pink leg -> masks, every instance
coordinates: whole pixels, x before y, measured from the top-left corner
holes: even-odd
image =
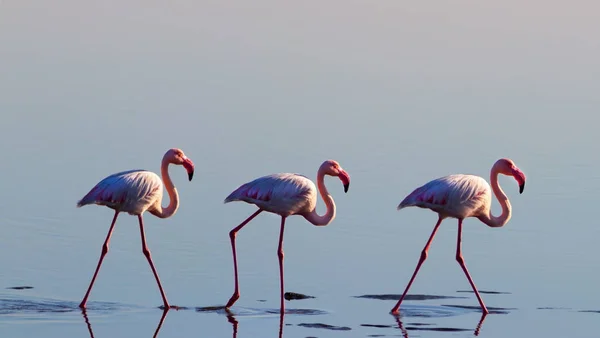
[[[229,235],[230,237],[232,249],[234,266],[235,289],[233,294],[229,300],[225,307],[228,308],[232,306],[240,297],[239,289],[238,276],[237,257],[236,252],[235,239],[238,231],[242,228],[247,224],[260,213],[264,210],[259,209],[239,225],[230,231]]]
[[[171,307],[168,302],[162,286],[159,277],[152,260],[150,251],[147,246],[146,242],[142,215],[138,216],[139,221],[143,253],[146,257],[149,263],[156,280],[163,300],[164,308],[167,309]]]
[[[285,217],[282,216],[280,233],[278,249],[279,266],[280,272],[280,297],[281,301],[280,306],[280,313],[283,315],[285,312],[284,297],[284,270],[283,263],[284,259],[283,242],[284,229],[285,221]]]
[[[110,240],[117,218],[119,212],[115,210],[115,214],[114,216],[106,238],[102,248],[101,255],[98,262],[97,267],[87,291],[82,301],[79,306],[81,308],[85,308],[86,304],[94,283],[96,279],[102,263],[105,256],[109,250],[109,244]]]
[[[475,293],[484,314],[488,314],[489,312],[486,307],[472,279],[468,271],[464,261],[461,248],[462,228],[462,219],[458,219],[458,231],[457,244],[456,259],[462,268],[468,280],[471,285],[473,290]]]
[[[415,278],[421,266],[427,257],[429,248],[436,233],[443,219],[440,216],[430,236],[428,241],[421,254],[420,259],[412,276],[403,294],[398,302],[395,306],[391,311],[392,314],[396,315],[399,313],[398,310],[407,293]]]

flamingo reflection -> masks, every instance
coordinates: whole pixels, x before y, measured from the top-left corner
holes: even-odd
[[[402,333],[403,338],[409,338],[408,332],[406,328],[405,328],[399,315],[394,315],[397,324]],[[483,323],[487,315],[484,311],[474,331],[474,336],[478,336],[480,332]]]
[[[168,308],[164,308],[163,312],[155,331],[153,336],[151,337],[155,338],[157,337],[165,319],[170,308],[166,307]],[[85,308],[82,309],[82,314],[84,318],[86,324],[90,335],[90,338],[95,338],[94,335],[90,321]]]
[[[225,308],[226,313],[227,311],[227,316],[228,322],[232,324],[233,331],[232,338],[237,338],[238,325],[239,323],[232,312],[229,309]],[[280,313],[278,338],[282,338],[283,336],[283,326],[285,313]]]

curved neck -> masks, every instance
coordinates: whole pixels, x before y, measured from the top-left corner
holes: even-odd
[[[336,207],[333,198],[329,193],[324,183],[324,172],[322,168],[320,168],[317,174],[317,187],[323,200],[325,204],[327,209],[325,214],[321,216],[316,213],[316,208],[309,213],[304,216],[308,221],[317,226],[323,226],[327,225],[335,218],[336,214]]]
[[[179,196],[177,190],[174,186],[172,181],[169,175],[168,169],[169,163],[164,157],[161,164],[161,174],[164,185],[170,199],[168,207],[162,207],[153,214],[160,218],[167,218],[173,215],[177,210],[179,206]]]
[[[495,165],[491,171],[491,175],[490,179],[491,187],[498,201],[502,208],[502,212],[500,216],[493,216],[491,213],[491,207],[488,211],[488,215],[480,216],[479,219],[486,224],[491,227],[501,227],[507,223],[511,219],[512,210],[511,205],[508,198],[501,188],[498,182],[498,178],[499,172]]]

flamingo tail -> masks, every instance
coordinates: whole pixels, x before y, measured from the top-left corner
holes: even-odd
[[[96,203],[96,196],[94,195],[90,192],[77,202],[77,207],[79,208],[83,206]]]
[[[420,202],[417,197],[421,195],[421,193],[428,189],[424,186],[423,186],[416,189],[402,200],[400,204],[398,205],[397,210],[400,210],[407,207],[417,206]]]
[[[242,186],[234,191],[229,195],[225,198],[224,203],[234,202],[235,201],[241,201],[243,196],[240,190],[241,190]]]

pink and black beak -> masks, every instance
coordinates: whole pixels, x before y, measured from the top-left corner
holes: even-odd
[[[340,170],[338,176],[341,181],[342,181],[344,188],[344,192],[347,193],[350,183],[350,177],[348,173],[342,169],[340,167]]]
[[[519,187],[519,193],[521,194],[523,193],[525,184],[526,178],[525,174],[519,169],[515,167],[515,169],[513,169],[513,176],[518,183]]]
[[[185,158],[182,165],[183,165],[186,170],[188,174],[189,181],[193,181],[192,180],[194,173],[194,168],[195,168],[194,164],[191,159],[190,159],[186,157]]]

